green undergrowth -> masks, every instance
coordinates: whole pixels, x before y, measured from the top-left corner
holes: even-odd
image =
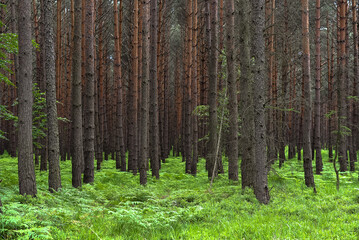
[[[37,199],[18,195],[17,160],[6,155],[0,156],[0,177],[3,181],[0,186],[0,196],[3,203],[4,214],[0,216],[0,239],[211,239],[359,239],[359,186],[357,173],[341,173],[340,191],[336,192],[335,174],[323,150],[323,156],[325,164],[323,174],[315,177],[317,194],[313,193],[313,189],[304,186],[302,164],[295,159],[286,161],[282,169],[278,169],[276,162],[269,174],[269,184],[271,199],[270,205],[260,205],[256,200],[252,190],[241,191],[241,183],[229,182],[226,175],[219,176],[215,181],[211,190],[204,167],[204,159],[200,160],[198,176],[194,177],[183,173],[184,165],[179,158],[170,157],[162,167],[159,181],[149,176],[147,186],[139,186],[139,176],[114,170],[115,163],[112,159],[104,162],[102,170],[96,172],[94,184],[84,186],[80,189],[71,188],[71,161],[61,162],[63,188],[59,193],[50,194],[47,190],[47,173],[36,170],[38,191]]]

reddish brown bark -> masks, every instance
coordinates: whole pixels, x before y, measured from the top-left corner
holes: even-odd
[[[310,138],[312,121],[311,114],[311,103],[310,86],[311,82],[310,61],[310,54],[309,31],[309,11],[308,0],[301,0],[302,6],[302,38],[303,58],[302,67],[303,77],[302,81],[304,86],[304,104],[303,131],[303,162],[305,177],[305,184],[309,187],[315,187],[313,172],[312,168],[311,145],[311,136]]]
[[[320,36],[321,32],[321,24],[320,20],[321,16],[321,4],[320,0],[316,0],[316,17],[315,46],[316,68],[315,87],[314,120],[314,146],[316,157],[316,174],[320,174],[323,169],[323,165],[321,151],[321,97],[320,93],[321,89],[321,40]]]

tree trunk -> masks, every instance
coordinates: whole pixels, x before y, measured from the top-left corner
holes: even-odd
[[[193,0],[193,39],[192,44],[193,54],[193,58],[192,63],[193,61],[192,84],[192,110],[196,109],[198,104],[198,81],[199,77],[198,64],[198,55],[199,57],[198,50],[198,0]],[[198,119],[196,115],[192,113],[192,155],[191,170],[191,174],[195,176],[197,174],[198,152]]]
[[[20,194],[35,196],[37,193],[35,172],[33,158],[32,120],[32,107],[33,103],[32,84],[32,46],[31,37],[32,39],[31,30],[31,1],[20,1],[18,4],[18,28],[19,58],[19,69],[18,73],[19,77],[18,88],[18,145],[19,147],[18,166],[19,188]]]
[[[254,105],[254,120],[255,130],[254,134],[255,144],[254,158],[255,168],[254,192],[259,202],[264,204],[268,204],[270,199],[267,178],[267,171],[266,166],[267,162],[266,153],[266,144],[265,105],[265,50],[264,31],[265,25],[264,4],[264,0],[252,0],[252,26],[254,27],[253,34],[253,46],[252,53],[253,51],[252,59],[254,59],[254,66],[252,70],[254,81],[255,91],[253,91]]]
[[[235,49],[234,42],[234,17],[235,13],[234,6],[234,0],[227,0],[225,5],[226,9],[226,43],[227,69],[228,73],[227,78],[228,86],[227,84],[229,101],[228,107],[229,109],[229,125],[228,148],[228,169],[229,179],[234,181],[238,181],[238,112],[237,89],[237,79],[235,67],[234,54]]]
[[[186,111],[185,112],[185,149],[186,147],[185,156],[186,166],[185,173],[191,173],[192,156],[191,125],[192,119],[191,115],[192,113],[192,95],[191,91],[192,75],[193,66],[192,63],[192,35],[193,37],[192,26],[193,19],[192,17],[193,11],[192,0],[187,0],[187,27],[185,53],[186,51],[185,59],[186,65],[187,63],[185,74],[186,74],[185,89],[186,94],[185,107]]]
[[[218,137],[217,130],[218,121],[217,116],[217,94],[218,62],[217,64],[218,58],[217,42],[218,34],[218,15],[217,17],[218,9],[218,0],[206,0],[210,2],[210,45],[209,54],[210,54],[208,66],[209,66],[209,102],[209,137],[208,148],[209,152],[207,157],[208,159],[208,178],[212,178],[213,172],[217,177],[216,168],[216,161],[217,157],[216,154],[217,142]]]
[[[253,85],[250,73],[250,27],[248,23],[250,20],[249,14],[250,10],[250,4],[243,0],[239,1],[241,6],[239,15],[240,19],[240,30],[241,34],[239,40],[241,50],[239,54],[241,71],[240,76],[240,87],[241,91],[240,96],[240,103],[242,123],[242,128],[240,141],[242,158],[241,165],[242,188],[253,187],[254,181],[254,145],[253,138],[254,126],[253,115],[254,117],[253,108],[253,93],[252,91]]]
[[[122,95],[123,90],[122,86],[123,86],[121,58],[122,42],[122,17],[123,9],[122,7],[123,1],[120,2],[120,9],[117,8],[117,1],[114,1],[114,28],[115,54],[114,69],[114,73],[116,96],[116,103],[117,101],[116,108],[116,126],[117,124],[116,131],[116,169],[121,169],[121,171],[126,171],[126,156],[124,142],[123,115],[123,93]]]
[[[97,90],[98,88],[97,99],[97,116],[98,122],[96,128],[96,132],[97,164],[97,170],[101,170],[101,165],[103,161],[103,105],[103,87],[105,71],[106,71],[104,61],[103,35],[103,25],[104,21],[102,20],[104,16],[103,13],[103,2],[104,1],[100,0],[99,7],[99,14],[100,24],[99,28],[98,59],[98,83]]]
[[[53,7],[52,5],[53,1],[49,0],[44,0],[44,34],[43,39],[45,52],[44,61],[45,66],[46,86],[46,93],[47,115],[48,139],[48,143],[49,179],[49,191],[58,191],[61,187],[60,163],[59,160],[59,148],[60,150],[59,142],[58,121],[57,116],[56,93],[55,59],[54,38],[53,28],[52,24],[53,20]]]
[[[131,60],[132,72],[131,78],[129,84],[129,122],[128,130],[129,144],[128,151],[129,149],[128,162],[128,171],[132,170],[135,175],[138,167],[137,165],[138,155],[137,157],[138,151],[137,125],[138,121],[137,119],[138,113],[137,115],[138,109],[138,71],[138,0],[133,0],[133,26],[132,43]]]
[[[358,45],[358,30],[357,23],[358,25],[357,16],[357,4],[356,0],[352,0],[353,28],[354,53],[354,69],[353,88],[352,95],[354,96],[358,96],[358,89],[359,67],[359,63],[358,56],[359,52]],[[358,149],[357,141],[358,137],[358,102],[354,100],[351,107],[352,108],[352,112],[351,119],[352,119],[351,124],[352,133],[350,137],[351,139],[350,154],[350,169],[351,171],[355,171],[355,163],[357,160],[357,155],[356,153]]]
[[[157,0],[150,0],[150,36],[150,107],[149,111],[150,117],[150,129],[149,134],[150,152],[150,156],[152,175],[159,179],[159,138],[158,115],[158,100],[157,71],[157,51],[156,47],[157,41]]]
[[[316,174],[320,174],[323,169],[323,165],[321,151],[321,98],[320,94],[321,88],[321,43],[320,32],[321,28],[320,17],[321,5],[320,0],[316,0],[316,31],[315,36],[316,56],[316,68],[315,91],[315,111],[314,109],[315,114],[314,125],[314,145],[316,156]]]
[[[84,158],[85,164],[84,173],[84,177],[83,179],[84,183],[90,183],[94,181],[94,151],[95,123],[94,95],[95,91],[94,64],[94,0],[86,0],[85,13],[85,31],[84,35],[85,37],[85,85],[84,108],[84,115],[86,120],[84,123]]]
[[[346,98],[345,91],[347,80],[347,65],[346,42],[346,10],[347,2],[344,0],[340,0],[338,5],[339,11],[339,18],[338,47],[338,61],[339,59],[338,68],[338,86],[337,90],[338,108],[338,132],[337,136],[338,140],[338,158],[341,172],[347,171],[347,164],[348,166],[347,156],[346,152],[347,152],[346,136],[344,135],[346,124]]]
[[[328,99],[327,97],[328,103],[328,112],[330,113],[333,109],[333,82],[332,84],[333,76],[332,76],[334,60],[333,53],[334,48],[333,47],[333,40],[331,45],[330,43],[330,34],[329,18],[327,18],[327,52],[328,72]],[[328,148],[328,152],[329,162],[333,161],[332,140],[332,121],[333,123],[332,117],[328,117],[328,127],[327,132],[328,138],[327,142]]]
[[[277,158],[276,146],[275,141],[275,120],[274,122],[275,116],[275,112],[274,108],[276,103],[275,100],[275,84],[274,86],[275,80],[275,42],[274,44],[275,38],[275,25],[274,27],[275,19],[275,14],[276,0],[266,0],[266,13],[267,17],[266,20],[268,24],[268,37],[267,41],[268,51],[268,60],[269,58],[268,67],[268,79],[269,77],[268,86],[268,91],[267,93],[271,106],[267,111],[267,131],[268,139],[267,137],[268,153],[268,160],[271,165]]]
[[[303,73],[304,95],[304,104],[303,131],[303,162],[305,177],[305,182],[306,186],[315,188],[315,186],[312,166],[311,135],[311,127],[312,123],[311,119],[311,101],[310,86],[311,82],[310,61],[310,55],[309,32],[309,15],[308,0],[301,0],[302,6],[302,36],[303,58],[302,69]]]
[[[288,29],[288,5],[287,0],[284,0],[284,6],[285,10],[284,11],[284,35],[282,39],[282,51],[283,57],[282,55],[281,72],[282,70],[281,77],[281,93],[279,97],[280,101],[279,105],[282,110],[278,112],[278,141],[279,163],[279,167],[282,167],[286,159],[285,152],[286,145],[288,141],[286,127],[286,111],[283,110],[287,108],[286,104],[287,96],[288,79],[289,67],[289,60],[288,47],[289,43],[288,36],[289,38]]]
[[[82,119],[82,99],[81,60],[82,59],[81,52],[81,40],[82,36],[81,31],[81,24],[82,0],[74,0],[74,9],[75,13],[74,26],[72,68],[72,93],[71,97],[72,107],[72,122],[71,120],[72,128],[72,186],[76,188],[81,187],[81,178],[82,168],[84,160],[83,149],[83,142]]]
[[[142,46],[142,72],[141,97],[141,119],[140,126],[141,130],[140,147],[141,145],[139,160],[140,184],[144,185],[147,184],[147,173],[146,171],[148,151],[148,146],[149,120],[149,80],[150,73],[149,58],[149,27],[150,9],[149,0],[142,0],[142,7],[143,9],[142,14],[143,18],[142,33]]]

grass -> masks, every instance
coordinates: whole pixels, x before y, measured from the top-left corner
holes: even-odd
[[[147,187],[139,186],[139,176],[117,171],[113,160],[105,161],[102,170],[96,172],[94,184],[84,186],[79,190],[71,187],[71,162],[61,162],[63,188],[59,193],[50,194],[47,190],[47,172],[37,172],[38,197],[32,198],[18,195],[17,159],[4,155],[0,157],[0,177],[3,181],[0,187],[0,196],[3,203],[4,214],[0,216],[0,239],[210,239],[359,239],[359,186],[357,173],[341,173],[341,187],[339,192],[336,191],[334,174],[331,163],[325,162],[323,174],[315,177],[318,194],[314,194],[312,189],[304,186],[302,163],[294,159],[286,161],[282,169],[278,169],[276,165],[269,175],[269,185],[271,189],[271,204],[261,206],[256,200],[251,190],[242,191],[240,183],[230,183],[225,175],[219,176],[214,183],[213,188],[209,190],[209,183],[204,167],[204,159],[199,162],[199,174],[195,177],[183,173],[184,165],[179,158],[171,158],[163,165],[159,180],[149,177]],[[327,159],[324,150],[323,157]]]

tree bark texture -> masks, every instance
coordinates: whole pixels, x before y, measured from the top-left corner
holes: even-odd
[[[217,42],[218,36],[218,0],[206,0],[210,2],[210,50],[209,48],[210,54],[208,66],[209,66],[209,112],[209,128],[208,157],[208,178],[212,178],[213,173],[217,176],[216,169],[216,158],[217,160],[216,152],[218,135],[217,130],[218,121],[217,116],[217,99],[218,65],[217,63],[218,59],[218,52],[217,48],[218,46]]]
[[[303,162],[305,177],[305,184],[309,187],[315,187],[312,165],[312,161],[311,138],[311,128],[312,124],[310,84],[311,84],[310,58],[309,30],[309,13],[308,0],[301,0],[302,6],[302,36],[303,58],[302,67],[303,77],[302,81],[304,86],[304,106],[303,129]]]
[[[149,44],[150,40],[149,31],[150,7],[150,0],[142,0],[143,15],[142,36],[142,69],[143,77],[142,75],[141,94],[141,119],[140,126],[141,130],[140,147],[141,145],[139,160],[140,184],[145,185],[147,182],[147,173],[146,169],[148,156],[148,145],[149,123],[149,80],[150,74],[149,51]]]
[[[32,92],[32,79],[33,75],[32,68],[32,45],[31,38],[32,40],[31,25],[31,1],[18,1],[18,28],[19,58],[19,68],[18,73],[19,77],[18,88],[18,146],[18,165],[19,187],[20,194],[35,196],[37,193],[35,172],[33,158],[32,120],[33,95]]]
[[[84,177],[83,179],[84,183],[90,183],[94,181],[94,155],[95,151],[94,147],[95,129],[95,101],[94,97],[95,89],[94,66],[94,0],[86,0],[85,9],[85,34],[84,32],[85,42],[84,50],[85,56],[85,73],[84,106],[84,115],[85,119],[84,126],[84,160],[85,164],[84,171]]]
[[[321,40],[320,36],[321,24],[320,20],[321,14],[321,4],[320,0],[316,0],[316,21],[315,44],[315,49],[316,65],[315,92],[315,104],[314,102],[315,107],[314,112],[315,112],[314,121],[314,145],[316,157],[316,174],[320,174],[323,169],[323,165],[321,151],[321,97],[320,93],[321,89]]]
[[[239,42],[241,50],[239,54],[240,62],[240,87],[241,91],[240,96],[240,104],[242,123],[242,128],[240,142],[242,159],[241,164],[241,170],[242,188],[253,187],[255,174],[254,163],[254,141],[253,143],[254,124],[253,115],[254,117],[253,106],[253,85],[251,76],[250,61],[250,27],[248,24],[250,21],[249,13],[250,9],[250,4],[244,0],[240,0],[241,7],[239,15],[240,21],[240,30],[241,34],[239,38]]]
[[[81,178],[82,168],[84,160],[83,144],[82,117],[82,84],[81,75],[82,77],[81,69],[82,71],[81,64],[82,55],[81,46],[82,37],[81,30],[81,24],[82,0],[74,0],[74,9],[75,13],[74,26],[72,68],[72,96],[71,94],[72,102],[72,122],[71,120],[72,128],[72,183],[73,187],[82,187]]]
[[[48,150],[49,172],[48,182],[50,191],[58,191],[61,187],[61,181],[59,155],[60,148],[59,143],[59,135],[57,114],[56,95],[56,85],[55,62],[54,36],[53,27],[53,1],[49,0],[44,0],[44,33],[43,40],[45,51],[44,62],[45,68],[44,68],[46,79],[46,93],[47,115],[48,141]]]
[[[234,181],[238,181],[238,111],[237,88],[237,79],[235,67],[235,58],[234,53],[235,49],[234,40],[234,17],[235,13],[234,6],[234,0],[227,0],[225,5],[226,9],[226,27],[227,25],[226,34],[227,70],[227,78],[228,86],[227,84],[229,99],[229,125],[228,148],[228,165],[229,179]]]
[[[252,58],[255,60],[252,72],[255,89],[253,96],[254,102],[254,122],[255,128],[254,137],[255,141],[254,150],[255,175],[254,186],[254,192],[259,202],[264,204],[268,204],[270,199],[268,185],[266,164],[267,166],[266,143],[265,106],[265,50],[264,31],[265,27],[264,0],[252,0],[252,26],[254,27],[253,32],[253,41]]]
[[[149,111],[150,117],[150,129],[149,133],[150,153],[150,159],[152,174],[153,177],[159,178],[159,137],[158,114],[158,99],[157,70],[157,48],[156,50],[157,42],[157,21],[158,17],[157,12],[157,0],[150,0],[150,36],[150,107]]]

